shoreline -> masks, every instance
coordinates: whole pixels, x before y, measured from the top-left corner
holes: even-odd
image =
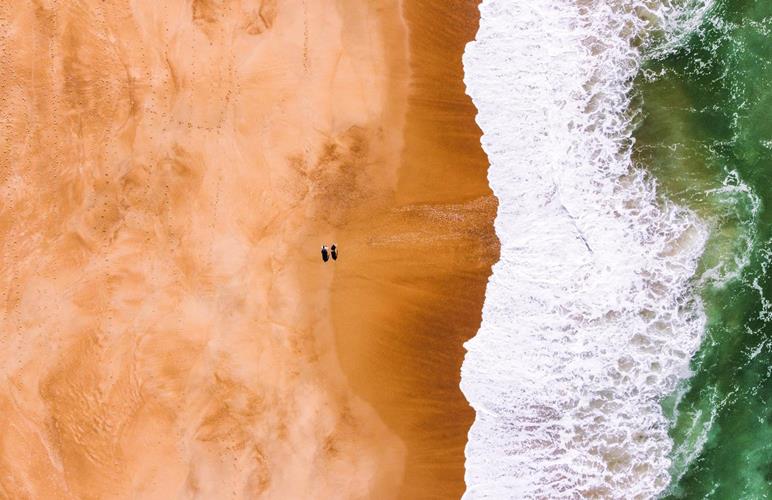
[[[465,91],[461,58],[466,42],[474,38],[479,16],[476,2],[431,2],[405,3],[402,14],[408,30],[410,71],[404,138],[393,195],[381,205],[356,214],[352,222],[339,230],[349,248],[343,248],[333,284],[332,308],[338,356],[353,390],[372,406],[406,446],[405,476],[398,490],[399,498],[458,497],[464,492],[464,451],[467,433],[474,416],[459,387],[464,342],[475,334],[481,318],[485,289],[492,265],[498,259],[498,242],[493,232],[497,203],[487,184],[488,162],[480,144],[481,133],[474,120],[476,111]],[[436,19],[443,19],[443,27],[437,28]]]

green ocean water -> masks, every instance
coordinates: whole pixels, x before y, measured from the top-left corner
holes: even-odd
[[[679,49],[661,58],[648,60],[637,84],[637,96],[642,104],[642,120],[636,132],[635,159],[655,176],[662,196],[693,210],[706,224],[711,233],[695,281],[707,318],[705,339],[692,364],[693,376],[662,404],[673,425],[672,484],[665,498],[763,499],[772,497],[772,269],[772,0],[718,0],[701,25]]]

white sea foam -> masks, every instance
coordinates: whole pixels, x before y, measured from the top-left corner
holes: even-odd
[[[477,413],[466,450],[466,498],[576,498],[580,497],[643,498],[654,496],[668,485],[670,441],[659,401],[688,373],[688,361],[697,348],[705,325],[702,310],[689,285],[707,236],[702,223],[687,210],[657,200],[655,185],[632,162],[630,89],[652,29],[672,29],[676,19],[689,19],[684,10],[650,1],[616,3],[588,0],[483,0],[477,39],[467,46],[464,61],[467,89],[478,109],[484,148],[491,162],[488,179],[500,203],[495,226],[502,253],[488,285],[481,329],[468,343],[461,388]]]
[[[761,198],[741,178],[737,170],[731,170],[722,183],[722,187],[705,191],[705,194],[715,200],[716,211],[720,218],[727,216],[738,223],[735,228],[725,239],[727,244],[732,245],[732,250],[720,252],[727,255],[714,266],[702,272],[700,278],[700,284],[705,285],[709,284],[715,287],[722,287],[735,280],[741,278],[744,269],[750,264],[753,250],[757,243],[756,229],[762,206]],[[715,224],[722,224],[719,220]]]

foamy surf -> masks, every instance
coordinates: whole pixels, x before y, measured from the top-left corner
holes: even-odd
[[[561,0],[483,0],[477,39],[468,45],[464,59],[468,92],[478,109],[484,148],[490,159],[489,181],[500,202],[495,228],[501,243],[501,256],[489,281],[480,332],[465,345],[468,351],[462,370],[462,390],[477,413],[466,450],[466,498],[606,497],[641,498],[654,496],[668,486],[671,442],[660,402],[688,372],[689,359],[699,346],[705,319],[690,282],[707,236],[705,227],[691,212],[657,199],[655,184],[633,165],[631,131],[635,113],[630,104],[630,89],[650,37],[670,33],[660,48],[683,36],[684,27],[707,8],[706,2],[679,8],[671,3]]]

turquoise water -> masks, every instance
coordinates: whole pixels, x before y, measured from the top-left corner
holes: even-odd
[[[654,174],[664,196],[695,211],[707,225],[711,234],[695,282],[707,316],[706,337],[692,364],[693,375],[662,405],[673,423],[672,484],[665,496],[671,498],[772,498],[772,277],[772,76],[772,0],[719,0],[700,28],[679,50],[661,59],[648,61],[637,85],[644,112],[637,134],[636,159]]]

